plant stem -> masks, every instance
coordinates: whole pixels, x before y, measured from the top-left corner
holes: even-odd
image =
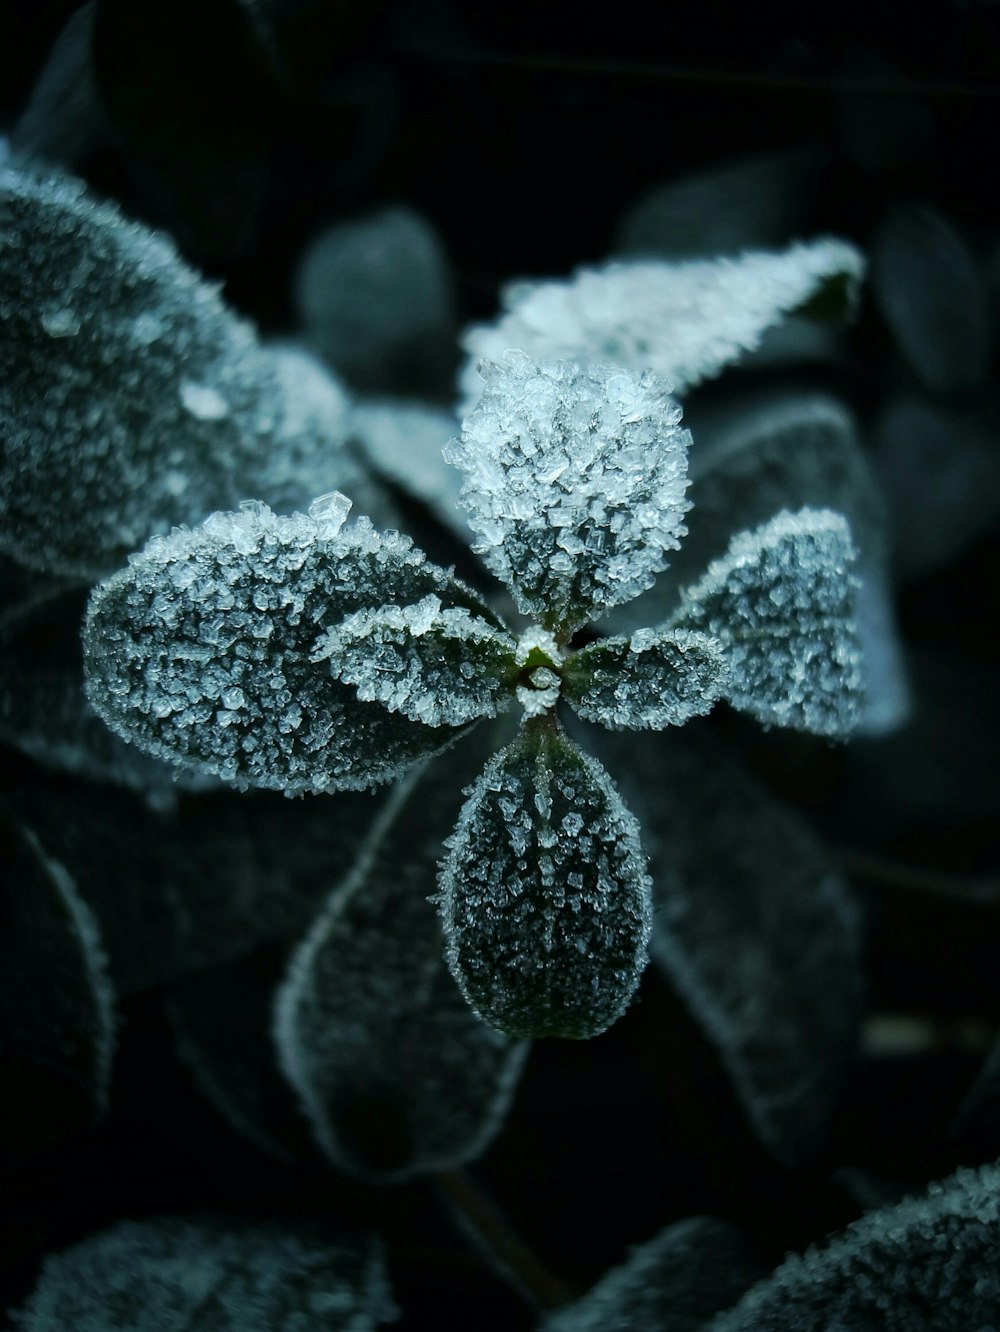
[[[838,858],[843,869],[850,875],[893,886],[908,888],[921,892],[958,901],[985,906],[1000,906],[1000,876],[964,876],[913,865],[889,858],[842,848]]]
[[[539,1311],[553,1310],[571,1301],[572,1293],[561,1280],[548,1271],[511,1225],[494,1201],[465,1170],[441,1171],[434,1177],[439,1191],[460,1227],[470,1240],[485,1252],[494,1267],[532,1307]]]

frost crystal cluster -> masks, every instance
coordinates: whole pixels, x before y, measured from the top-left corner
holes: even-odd
[[[447,747],[471,724],[522,704],[522,729],[471,784],[440,870],[438,900],[448,966],[475,1013],[509,1035],[591,1036],[622,1014],[645,966],[651,925],[651,887],[635,821],[603,767],[564,735],[556,713],[560,702],[612,729],[662,729],[708,711],[720,697],[763,720],[837,736],[853,724],[859,677],[851,608],[853,551],[846,523],[831,512],[803,509],[741,534],[685,595],[670,623],[573,647],[574,630],[647,589],[684,533],[687,435],[664,381],[652,372],[509,355],[483,367],[486,390],[448,454],[465,474],[462,498],[486,561],[536,623],[516,637],[471,590],[396,533],[378,534],[365,518],[345,526],[347,503],[327,495],[305,516],[278,517],[258,503],[156,539],[92,596],[85,633],[89,697],[111,726],[151,751],[239,783],[299,792],[360,788],[388,780],[420,758]]]

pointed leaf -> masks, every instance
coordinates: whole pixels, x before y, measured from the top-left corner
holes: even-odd
[[[725,646],[732,673],[727,698],[732,705],[764,722],[831,736],[844,736],[857,722],[861,684],[859,654],[854,620],[852,567],[854,551],[846,521],[832,511],[804,509],[795,514],[784,512],[755,530],[733,536],[726,556],[712,563],[700,581],[685,591],[683,604],[672,620],[673,626],[703,630],[719,639]]]
[[[386,1182],[457,1166],[481,1154],[502,1124],[527,1053],[527,1045],[501,1035],[472,1012],[445,966],[439,922],[428,898],[444,838],[452,827],[462,796],[450,761],[438,761],[428,770],[403,780],[348,877],[335,891],[293,957],[276,1005],[275,1035],[283,1069],[300,1096],[316,1140],[333,1164],[353,1175]]]
[[[62,1091],[59,1100],[59,1117],[73,1111],[72,1097],[65,1094],[66,1084],[83,1096],[91,1119],[106,1110],[115,1040],[114,998],[97,924],[63,865],[49,857],[32,830],[15,817],[5,802],[0,802],[0,834],[3,838],[5,871],[0,897],[0,1060],[4,1066],[3,1093],[5,1122],[24,1086],[30,1099],[35,1086],[22,1072],[31,1068],[55,1076]]]
[[[625,1262],[608,1272],[587,1294],[545,1319],[539,1332],[649,1332],[699,1332],[707,1318],[735,1302],[766,1271],[747,1239],[729,1223],[712,1217],[693,1217],[670,1225],[648,1241],[632,1249]]]
[[[21,1332],[189,1332],[276,1332],[280,1329],[327,1329],[331,1332],[369,1332],[396,1316],[380,1246],[375,1242],[329,1234],[319,1226],[239,1223],[220,1218],[171,1216],[119,1223],[47,1258],[32,1296],[16,1315]]]
[[[410,208],[395,206],[331,228],[314,238],[301,259],[295,281],[296,300],[309,342],[349,383],[363,391],[436,393],[447,386],[454,364],[455,315],[451,276],[444,245],[428,221]]]
[[[680,410],[657,375],[559,362],[536,363],[512,352],[499,364],[480,367],[486,387],[476,411],[464,422],[462,439],[449,446],[447,457],[467,474],[461,498],[479,540],[474,549],[513,592],[519,609],[552,628],[583,623],[598,609],[628,601],[649,586],[684,532],[687,432],[679,427]]]
[[[385,606],[357,611],[321,637],[312,660],[326,663],[337,678],[356,687],[359,700],[379,703],[389,710],[430,726],[457,726],[492,715],[513,703],[516,645],[509,635],[462,607],[443,609],[440,597],[431,594],[411,606]]]
[[[546,717],[524,729],[519,739],[492,758],[470,792],[441,867],[439,904],[447,945],[447,962],[467,999],[479,1016],[509,1034],[584,1038],[599,1034],[625,1012],[645,966],[650,924],[649,883],[636,820],[626,808],[603,767],[579,749]]]
[[[19,116],[12,134],[14,152],[21,156],[69,166],[84,160],[97,149],[107,143],[109,130],[94,80],[92,44],[97,7],[96,0],[87,0],[72,12],[54,41],[27,105]]]
[[[880,1332],[966,1332],[994,1325],[1000,1301],[1000,1283],[995,1262],[1000,1225],[1000,1169],[992,1164],[979,1170],[963,1170],[930,1186],[927,1194],[868,1214],[818,1248],[790,1255],[769,1279],[750,1289],[737,1305],[706,1325],[706,1332],[826,1332],[834,1328],[878,1328]]]
[[[862,1005],[861,924],[852,896],[807,825],[733,762],[721,747],[700,743],[687,731],[648,739],[638,761],[633,742],[612,738],[608,752],[642,821],[644,841],[649,849],[655,911],[650,953],[654,962],[683,998],[719,1053],[756,1131],[779,1158],[793,1164],[823,1147],[848,1061],[855,1046]]]
[[[325,489],[350,482],[353,470],[340,449],[346,422],[343,394],[330,377],[311,372],[307,412],[296,389],[301,380],[282,358],[260,348],[250,328],[231,315],[212,288],[179,260],[170,241],[122,218],[113,206],[89,200],[80,182],[62,175],[43,176],[0,166],[0,193],[6,194],[6,240],[0,247],[0,436],[0,526],[3,549],[36,569],[89,577],[106,573],[153,534],[234,505],[247,494],[261,494],[277,506],[302,502],[299,474],[330,476]]]
[[[609,638],[590,644],[573,655],[564,670],[562,694],[582,718],[616,730],[662,729],[708,713],[724,692],[728,679],[728,668],[722,644],[700,631],[638,629],[630,638]]]
[[[981,382],[987,371],[990,346],[990,310],[988,288],[979,263],[947,218],[932,208],[913,204],[898,208],[885,220],[874,240],[871,281],[876,301],[904,356],[929,389],[949,391]]]
[[[748,252],[735,259],[698,260],[672,264],[664,261],[620,262],[580,271],[564,281],[514,284],[502,294],[507,312],[495,324],[471,326],[462,339],[471,361],[463,374],[464,412],[470,411],[482,392],[473,370],[480,358],[498,360],[506,348],[518,348],[536,359],[573,359],[613,363],[634,370],[652,369],[666,378],[679,395],[755,348],[766,329],[797,309],[838,317],[851,310],[864,266],[862,256],[848,243],[828,237],[779,252]]]
[[[389,779],[419,757],[441,748],[461,732],[457,727],[424,725],[357,698],[356,691],[312,657],[326,629],[365,605],[407,604],[433,593],[449,608],[462,606],[496,622],[476,596],[397,534],[378,535],[365,518],[341,531],[346,507],[331,501],[331,515],[277,517],[262,505],[245,506],[238,514],[216,514],[201,528],[154,539],[130,565],[94,591],[85,627],[84,650],[90,701],[113,729],[155,755],[197,766],[237,783],[291,791],[358,789]]]

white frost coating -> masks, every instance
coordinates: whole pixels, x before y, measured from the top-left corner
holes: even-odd
[[[860,654],[854,617],[854,549],[846,519],[831,511],[804,508],[795,514],[784,511],[759,528],[734,535],[726,555],[710,564],[704,576],[683,594],[683,604],[673,619],[673,627],[702,629],[724,643],[733,675],[726,696],[731,704],[764,722],[830,736],[844,736],[857,724],[861,694]]]
[[[563,358],[615,363],[631,369],[652,368],[671,381],[674,392],[681,394],[760,344],[762,334],[783,316],[806,303],[831,278],[846,277],[853,292],[864,272],[864,258],[852,245],[834,238],[823,238],[778,252],[747,252],[739,257],[674,263],[655,261],[608,264],[599,268],[579,270],[571,279],[510,285],[502,295],[506,312],[495,324],[473,326],[464,334],[463,345],[471,359],[462,376],[463,412],[470,411],[483,391],[474,370],[479,358],[498,360],[507,348],[518,348],[535,358]]]
[[[500,364],[485,363],[480,370],[486,385],[481,400],[444,456],[466,473],[461,499],[478,539],[474,549],[511,589],[520,610],[541,620],[549,628],[568,628],[587,621],[597,610],[630,600],[649,587],[666,564],[665,553],[678,548],[684,525],[688,432],[680,427],[680,408],[668,395],[668,385],[653,372],[638,374],[605,365],[582,366],[573,362],[536,362],[511,351]]]
[[[381,1244],[366,1237],[346,1238],[321,1227],[234,1223],[223,1219],[170,1216],[117,1224],[45,1259],[36,1288],[24,1307],[13,1316],[21,1332],[180,1332],[195,1327],[202,1332],[300,1332],[319,1326],[332,1332],[367,1332],[399,1315],[390,1293]]]
[[[662,729],[708,713],[723,693],[730,675],[722,642],[699,631],[642,629],[628,638],[605,639],[584,648],[574,656],[567,670],[566,699],[581,717],[615,730]]]
[[[179,389],[182,405],[190,414],[200,420],[209,421],[220,420],[227,416],[229,409],[225,399],[216,389],[209,385],[200,384],[187,380],[182,380]]]
[[[356,687],[359,700],[379,703],[388,709],[430,726],[463,725],[480,718],[495,716],[511,691],[515,645],[511,637],[463,608],[443,609],[440,597],[431,593],[418,602],[407,606],[387,605],[355,612],[323,636],[310,659],[316,663],[325,661],[336,678]]]

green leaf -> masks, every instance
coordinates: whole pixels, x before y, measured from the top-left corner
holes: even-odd
[[[732,705],[764,722],[829,736],[845,736],[857,723],[861,690],[860,655],[854,618],[853,546],[846,520],[831,511],[804,509],[795,514],[783,512],[758,529],[733,536],[727,554],[711,564],[698,583],[684,591],[682,605],[672,618],[672,627],[702,630],[722,641],[732,670],[726,698]]]
[[[4,873],[0,896],[0,1058],[3,1068],[3,1115],[5,1131],[12,1134],[19,1117],[27,1124],[37,1112],[32,1098],[39,1094],[45,1104],[56,1103],[56,1120],[73,1119],[77,1096],[82,1096],[88,1119],[97,1118],[107,1107],[116,1031],[115,1004],[97,924],[64,866],[49,856],[33,832],[16,817],[5,802],[0,802],[0,833],[4,846]],[[56,1079],[56,1097],[45,1095],[45,1078]],[[21,1095],[30,1098],[27,1107],[20,1106]]]
[[[1000,1301],[1000,1281],[996,1265],[997,1240],[1000,1233],[1000,1168],[991,1164],[978,1170],[962,1170],[942,1181],[931,1184],[926,1194],[868,1214],[819,1247],[789,1256],[770,1278],[751,1288],[736,1306],[707,1324],[704,1332],[829,1332],[833,1328],[872,1329],[889,1332],[969,1332],[994,1326]]]
[[[708,713],[723,693],[728,680],[728,667],[721,643],[701,632],[645,629],[630,636],[600,640],[575,653],[564,668],[562,694],[582,718],[616,730],[662,729]]]
[[[498,361],[507,348],[516,348],[537,359],[572,359],[658,372],[680,396],[757,347],[764,332],[790,313],[818,302],[836,307],[837,315],[851,313],[865,265],[861,254],[845,241],[825,237],[776,252],[745,252],[738,257],[673,263],[654,260],[612,263],[579,271],[567,280],[513,283],[502,294],[506,312],[493,324],[467,328],[462,341],[470,359],[462,378],[465,415],[483,392],[474,370],[481,358]]]
[[[322,1329],[326,1332],[369,1332],[398,1315],[390,1295],[382,1249],[376,1242],[327,1233],[320,1226],[238,1223],[219,1217],[171,1217],[122,1222],[47,1258],[32,1296],[16,1315],[21,1332],[186,1332],[275,1332],[279,1329]]]
[[[451,971],[475,1012],[507,1034],[585,1038],[599,1034],[625,1012],[645,966],[650,924],[650,888],[637,825],[601,765],[578,749],[548,716],[526,726],[516,741],[492,758],[470,791],[441,867],[439,903]]]
[[[259,494],[278,507],[301,505],[310,497],[302,489],[322,476],[324,490],[351,484],[356,474],[341,446],[346,426],[346,402],[336,382],[314,365],[260,348],[252,331],[224,306],[216,291],[179,260],[170,241],[122,218],[113,206],[89,200],[79,180],[0,166],[7,222],[0,250],[0,411],[0,543],[7,553],[42,571],[89,577],[109,572],[150,536]]]
[[[389,710],[431,726],[457,726],[492,715],[513,703],[516,645],[510,635],[463,608],[442,609],[441,598],[432,594],[412,606],[382,606],[353,613],[323,636],[314,652],[313,661],[324,662],[338,679],[355,686],[360,701],[380,703]]]
[[[482,1154],[502,1124],[527,1054],[527,1045],[501,1035],[472,1012],[445,965],[439,922],[428,899],[442,845],[461,802],[460,779],[450,758],[402,780],[349,875],[333,894],[295,953],[276,1003],[275,1033],[282,1066],[301,1099],[317,1142],[335,1166],[361,1178],[389,1183],[462,1164]]]
[[[592,618],[597,611],[631,599],[650,586],[684,532],[687,432],[679,427],[680,408],[668,395],[668,385],[652,372],[632,373],[609,366],[535,361],[511,351],[498,363],[479,366],[486,388],[474,412],[463,423],[462,439],[449,445],[445,457],[466,473],[461,499],[478,540],[473,549],[513,593],[519,609],[551,630],[565,631]]]
[[[641,820],[650,859],[655,914],[650,949],[652,961],[682,997],[716,1049],[757,1133],[779,1159],[793,1165],[823,1149],[857,1037],[863,1005],[862,922],[849,890],[807,824],[776,800],[720,747],[686,731],[648,739],[638,756],[632,738],[607,737],[604,749]]]
[[[432,594],[448,609],[462,607],[495,624],[497,620],[476,595],[397,534],[378,535],[365,518],[342,530],[344,507],[331,501],[331,512],[278,518],[262,505],[247,505],[237,514],[215,514],[201,528],[155,539],[127,567],[94,591],[83,635],[89,699],[112,728],[157,756],[200,767],[233,782],[294,792],[361,788],[390,779],[416,759],[447,745],[463,728],[417,723],[376,703],[360,703],[354,689],[313,657],[327,630],[362,607],[414,603]]]
[[[707,1318],[736,1301],[766,1271],[747,1239],[730,1223],[711,1217],[693,1217],[670,1225],[648,1241],[632,1249],[625,1262],[606,1273],[587,1294],[546,1318],[538,1332],[676,1332],[700,1332]]]

